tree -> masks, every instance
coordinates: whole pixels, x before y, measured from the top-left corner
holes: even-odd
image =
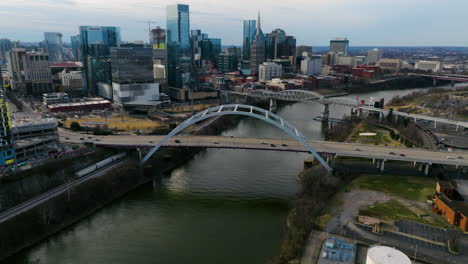
[[[81,130],[81,127],[79,123],[77,122],[72,122],[70,125],[70,129],[74,131],[78,131]]]

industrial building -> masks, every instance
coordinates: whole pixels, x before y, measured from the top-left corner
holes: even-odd
[[[110,109],[111,107],[111,102],[107,100],[93,100],[89,101],[75,102],[71,103],[61,104],[50,105],[47,107],[50,112],[89,112],[95,110],[101,110]]]
[[[354,243],[350,243],[343,240],[337,239],[333,237],[326,239],[323,243],[319,259],[318,258],[317,264],[337,264],[341,263],[346,264],[351,264],[355,263],[356,253],[356,246]]]
[[[441,215],[451,224],[458,227],[464,231],[464,232],[468,232],[468,203],[462,198],[466,195],[459,193],[457,189],[449,182],[443,181],[438,181],[436,187],[436,193],[434,199],[433,207],[433,211]]]

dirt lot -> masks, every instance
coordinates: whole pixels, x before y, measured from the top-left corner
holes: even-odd
[[[161,123],[145,118],[126,117],[122,118],[117,116],[105,118],[99,117],[93,116],[95,117],[82,117],[78,119],[72,118],[67,119],[64,123],[66,127],[70,127],[71,122],[78,122],[82,126],[87,126],[92,127],[96,125],[103,125],[107,124],[108,128],[127,131],[142,130],[151,130],[163,126]]]

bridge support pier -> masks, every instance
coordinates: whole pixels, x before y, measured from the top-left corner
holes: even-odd
[[[433,87],[436,87],[437,85],[437,79],[433,79]]]
[[[456,128],[457,133],[458,132],[459,126],[457,123]]]
[[[272,112],[276,112],[277,108],[277,100],[274,98],[270,98],[270,102],[269,111]]]
[[[427,177],[429,173],[430,164],[425,164],[424,167],[424,173]]]
[[[455,85],[455,83],[452,79],[451,83],[451,87],[454,87]]]
[[[381,160],[380,169],[380,170],[383,174],[385,167],[385,160]]]
[[[323,122],[324,121],[328,121],[329,117],[329,104],[327,103],[324,104],[324,109],[322,117]]]
[[[379,112],[379,120],[382,121],[383,121],[385,116],[383,112]]]
[[[374,166],[376,162],[376,159],[374,158],[372,160]]]
[[[418,170],[420,173],[423,169],[423,164],[421,163],[419,163]]]

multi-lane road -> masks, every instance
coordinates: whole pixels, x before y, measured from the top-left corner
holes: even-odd
[[[306,142],[319,153],[334,154],[338,156],[349,157],[374,158],[380,160],[396,160],[429,164],[440,164],[462,166],[468,166],[468,153],[460,152],[456,152],[438,151],[414,148],[400,148],[370,145],[330,142],[307,140]],[[276,151],[308,152],[306,148],[298,142],[294,140],[261,138],[242,138],[215,136],[193,136],[176,136],[163,145],[169,147],[194,147],[213,148],[242,149]],[[130,148],[150,148],[158,144],[165,136],[134,136],[128,135],[100,136],[86,135],[62,131],[60,133],[60,140],[65,143],[93,143],[99,147]]]

